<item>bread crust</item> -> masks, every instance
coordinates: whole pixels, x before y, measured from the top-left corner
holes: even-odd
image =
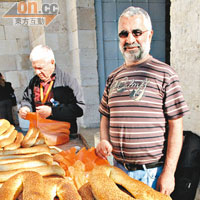
[[[4,147],[4,150],[14,150],[18,148],[20,148],[21,144],[22,140],[23,142],[24,135],[20,132],[18,132],[16,138],[14,142]]]
[[[65,175],[65,171],[58,165],[45,165],[43,166],[37,167],[23,168],[14,170],[6,171],[0,171],[0,183],[3,182],[7,181],[8,179],[17,174],[24,171],[31,171],[38,172],[40,175],[45,176],[55,175],[64,177]]]
[[[82,199],[83,200],[95,200],[94,197],[93,192],[92,194],[92,189],[90,183],[89,182],[85,184],[78,190],[78,191]]]
[[[8,138],[3,138],[5,139],[0,140],[0,147],[4,147],[13,143],[14,142],[17,135],[17,130],[13,130],[9,136]]]
[[[0,135],[2,135],[10,126],[10,122],[8,120],[4,119],[0,119]]]
[[[40,152],[50,152],[49,147],[46,145],[37,145],[39,146],[35,146],[26,148],[20,148],[13,150],[0,150],[0,156],[3,155],[9,155],[24,154],[30,154]]]
[[[120,169],[116,167],[107,165],[103,165],[99,166],[96,166],[90,174],[89,178],[89,182],[91,186],[93,194],[97,200],[103,200],[107,199],[112,200],[132,200],[136,199],[149,200],[170,200],[172,199],[168,196],[163,194],[153,189],[147,185],[140,181],[133,179]],[[116,184],[118,184],[124,187],[130,194],[134,196],[134,198],[123,192],[118,188]]]
[[[0,140],[2,140],[10,137],[10,136],[14,130],[16,128],[12,125],[10,125],[6,131],[0,135]]]
[[[49,199],[45,198],[44,185],[42,176],[38,173],[31,171],[27,171],[15,175],[5,182],[0,189],[0,199],[3,200],[15,200],[23,190],[23,200],[47,200]]]
[[[57,197],[61,200],[81,200],[81,198],[72,182],[65,178],[54,176],[46,177],[48,178],[44,177],[38,173],[33,171],[24,171],[26,172],[21,172],[13,176],[4,183],[0,189],[0,199],[3,200],[15,200],[22,197],[23,200],[54,200],[56,196]],[[20,194],[22,191],[22,195]]]
[[[30,128],[24,138],[21,144],[23,148],[24,147],[26,148],[29,147],[30,147],[34,145],[39,135],[40,131],[39,129],[34,127],[35,128]]]
[[[53,199],[57,196],[59,199],[60,200],[81,200],[81,198],[76,189],[74,185],[70,182],[63,178],[59,178],[47,177],[48,178],[44,178],[45,187],[45,191],[48,191],[47,195],[49,200],[55,200]]]

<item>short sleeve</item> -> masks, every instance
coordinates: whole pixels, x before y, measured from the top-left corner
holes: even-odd
[[[184,99],[180,84],[178,76],[176,73],[174,73],[167,77],[167,83],[165,89],[164,107],[164,111],[167,118],[169,119],[173,119],[177,118],[182,117],[189,111],[188,107]]]
[[[100,113],[105,116],[108,117],[110,116],[110,110],[108,104],[108,98],[110,86],[110,78],[108,78],[106,84],[102,98],[100,103],[99,110]]]

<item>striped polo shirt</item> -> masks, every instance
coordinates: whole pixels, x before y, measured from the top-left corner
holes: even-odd
[[[148,60],[138,65],[127,68],[125,64],[113,71],[108,78],[102,99],[100,105],[99,110],[101,114],[109,118],[110,122],[109,133],[110,137],[110,141],[113,147],[113,155],[118,161],[139,164],[146,164],[161,160],[164,156],[167,124],[168,120],[182,117],[185,113],[189,111],[183,96],[179,82],[178,76],[170,66],[151,57]]]

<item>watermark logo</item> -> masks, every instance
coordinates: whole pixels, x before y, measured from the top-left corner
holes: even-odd
[[[54,19],[59,13],[59,8],[58,4],[54,3],[48,4],[50,3],[45,3],[40,6],[41,8],[40,10],[39,7],[38,2],[30,1],[31,2],[26,2],[22,1],[24,2],[19,2],[14,4],[3,16],[3,18],[12,18],[13,20],[13,24],[16,25],[36,26],[48,26]]]

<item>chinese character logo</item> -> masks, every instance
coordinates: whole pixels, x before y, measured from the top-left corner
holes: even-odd
[[[49,3],[45,3],[40,6],[41,8],[41,10],[39,10],[38,2],[17,2],[19,3],[15,3],[3,16],[5,18],[12,18],[13,20],[13,24],[16,25],[35,26],[43,25],[44,26],[48,26],[52,21],[58,14],[59,12],[59,8],[58,4],[54,3],[48,4]]]

